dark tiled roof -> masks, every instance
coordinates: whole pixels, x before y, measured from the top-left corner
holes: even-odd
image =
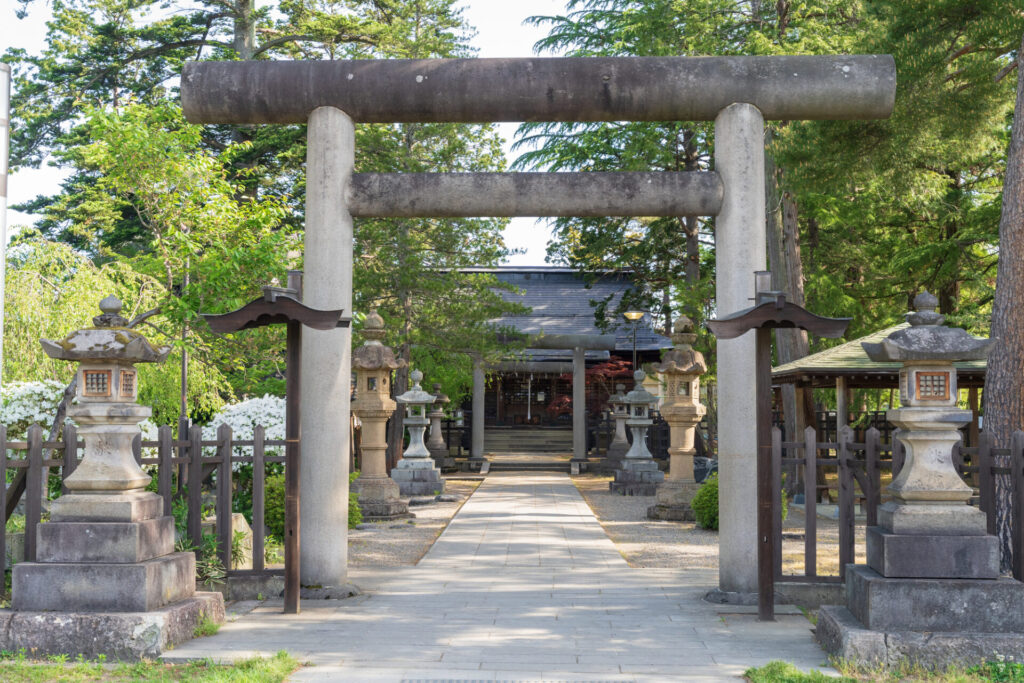
[[[608,310],[612,312],[624,293],[632,287],[631,274],[622,272],[602,274],[588,287],[582,276],[576,271],[565,268],[528,267],[524,268],[478,269],[494,274],[498,280],[512,284],[519,289],[520,293],[502,292],[503,298],[532,308],[532,313],[522,316],[505,316],[492,322],[513,327],[527,334],[615,334],[617,351],[629,352],[633,349],[632,325],[620,319],[615,320],[616,326],[603,332],[596,326],[593,302],[598,302],[612,296]],[[646,315],[637,328],[637,349],[641,351],[671,348],[671,341],[651,328],[650,316]]]

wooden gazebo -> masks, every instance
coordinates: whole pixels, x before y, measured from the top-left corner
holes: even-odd
[[[773,368],[772,383],[775,388],[785,384],[794,384],[797,392],[797,407],[813,403],[802,398],[803,391],[818,388],[835,388],[837,397],[837,429],[846,424],[850,390],[860,388],[885,389],[898,388],[900,363],[870,361],[861,343],[877,343],[899,329],[909,327],[909,323],[902,323]],[[986,361],[954,362],[958,375],[958,386],[968,390],[968,403],[974,414],[970,435],[971,443],[976,443],[978,424],[979,396],[978,389],[984,386],[986,367]],[[803,415],[803,425],[814,425],[814,415]]]

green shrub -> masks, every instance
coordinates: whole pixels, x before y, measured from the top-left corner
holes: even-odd
[[[267,477],[265,481],[265,491],[264,520],[269,534],[281,539],[285,538],[285,474],[281,474]],[[352,528],[362,522],[362,515],[358,503],[358,494],[350,491],[348,510],[348,527]],[[359,471],[350,473],[350,484],[358,477]]]
[[[269,476],[265,479],[264,508],[264,521],[269,534],[280,539],[285,539],[285,475],[283,473]]]
[[[353,528],[362,522],[362,514],[358,502],[358,493],[350,491],[349,494],[348,519],[348,528]],[[350,474],[350,486],[360,474],[359,471],[355,471]]]
[[[710,475],[704,482],[693,498],[691,505],[693,509],[698,526],[707,529],[717,530],[719,525],[718,488],[718,472]]]

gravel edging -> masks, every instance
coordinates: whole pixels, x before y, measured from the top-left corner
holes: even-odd
[[[611,493],[608,486],[612,477],[585,474],[571,477],[573,482],[619,551],[630,566],[638,568],[691,568],[718,569],[718,532],[698,528],[694,522],[673,522],[647,519],[647,509],[654,504],[655,496],[624,496]]]
[[[454,502],[439,502],[411,507],[409,511],[415,513],[415,519],[369,523],[362,528],[350,529],[348,533],[349,566],[355,568],[380,568],[410,566],[416,565],[430,548],[468,498],[481,482],[462,479],[448,479],[445,484],[445,494],[455,494],[460,498]]]

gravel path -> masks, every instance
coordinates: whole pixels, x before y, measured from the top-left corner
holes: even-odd
[[[649,520],[646,515],[648,507],[654,504],[654,496],[623,496],[610,493],[608,485],[612,477],[589,475],[573,476],[573,481],[622,555],[631,566],[643,568],[674,568],[687,567],[718,569],[718,532],[698,528],[694,522],[674,522]]]
[[[416,515],[416,519],[366,524],[349,531],[349,566],[357,568],[374,568],[411,566],[416,564],[432,545],[480,482],[471,480],[447,479],[444,493],[458,496],[458,502],[437,502],[421,506],[410,506],[410,511]]]

